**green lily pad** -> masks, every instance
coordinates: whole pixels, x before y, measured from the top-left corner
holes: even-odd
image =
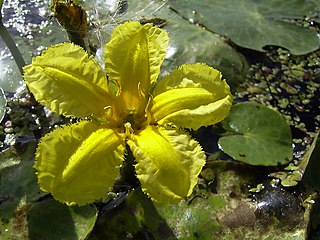
[[[219,147],[226,153],[235,159],[252,165],[275,166],[279,164],[287,164],[292,158],[293,151],[292,146],[292,138],[290,128],[280,113],[260,104],[251,102],[247,102],[245,103],[240,103],[233,106],[228,117],[223,122],[223,126],[226,130],[230,131],[232,135],[224,136],[219,139]]]
[[[0,122],[2,121],[5,115],[6,109],[6,105],[7,103],[6,98],[3,91],[1,87],[0,88]]]
[[[69,207],[66,205],[58,202],[54,200],[49,200],[42,202],[33,204],[30,208],[28,212],[28,219],[29,239],[45,239],[56,240],[65,239],[72,240],[85,239],[90,232],[93,228],[97,217],[97,210],[93,205],[89,205],[81,207]]]
[[[212,31],[229,37],[235,43],[240,46],[264,52],[263,47],[270,45],[274,45],[286,48],[293,54],[297,55],[309,53],[319,48],[319,39],[316,32],[287,22],[293,19],[301,19],[314,13],[316,8],[314,3],[301,0],[284,1],[282,0],[259,1],[255,0],[205,0],[201,1],[181,0],[169,0],[170,7],[192,22],[200,23]]]

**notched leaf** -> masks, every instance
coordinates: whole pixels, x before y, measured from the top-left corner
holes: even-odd
[[[225,129],[231,133],[230,135],[224,136],[219,139],[219,147],[226,153],[235,159],[252,165],[275,166],[279,164],[284,164],[290,161],[293,153],[291,132],[290,128],[281,114],[263,105],[251,102],[247,102],[245,103],[240,103],[233,106],[228,117],[224,120],[222,124]]]

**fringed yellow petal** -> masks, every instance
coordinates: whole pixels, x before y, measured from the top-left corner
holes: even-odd
[[[120,25],[114,29],[110,42],[105,46],[105,66],[111,80],[118,82],[120,86],[120,92],[125,108],[129,110],[143,111],[145,106],[152,83],[157,81],[158,76],[160,72],[160,68],[165,56],[168,45],[168,36],[166,32],[158,28],[154,27],[150,24],[142,25],[138,22],[127,22]]]
[[[37,149],[35,167],[37,170],[38,181],[42,190],[51,193],[55,199],[70,205],[76,204],[81,205],[92,202],[104,196],[112,187],[116,178],[119,176],[119,170],[124,157],[125,145],[121,137],[116,134],[114,130],[103,128],[93,123],[87,121],[83,121],[72,125],[59,128],[45,135],[41,140]]]
[[[197,183],[200,172],[205,163],[206,158],[201,146],[186,133],[182,131],[172,130],[167,130],[160,128],[149,126],[127,141],[137,162],[135,167],[137,176],[142,185],[142,190],[150,196],[153,201],[160,203],[176,203],[188,196],[192,193],[194,187]]]
[[[182,88],[195,87],[200,88],[204,88],[211,92],[215,91],[217,92],[213,94],[220,94],[222,95],[230,93],[229,87],[224,86],[228,84],[222,84],[221,77],[221,73],[217,70],[203,63],[196,63],[194,64],[186,64],[182,65],[176,69],[166,77],[161,80],[157,85],[154,92],[154,95],[158,95],[161,93],[171,89]]]
[[[92,114],[97,115],[103,113],[104,108],[112,105],[114,101],[112,96],[108,92],[107,82],[105,74],[97,62],[80,47],[70,43],[63,43],[51,47],[45,51],[40,56],[33,58],[32,63],[24,68],[24,78],[30,90],[34,95],[37,101],[46,106],[55,113],[62,114],[66,116],[84,117]]]
[[[168,124],[172,124],[181,127],[190,128],[195,130],[203,126],[212,125],[222,120],[227,116],[232,104],[233,99],[228,85],[225,80],[221,80],[221,76],[220,72],[206,65],[197,63],[199,64],[184,65],[175,70],[174,72],[165,78],[156,86],[153,100],[151,106],[149,117],[149,122],[152,124],[157,123],[161,125]]]

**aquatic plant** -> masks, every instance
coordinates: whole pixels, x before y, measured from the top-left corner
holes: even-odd
[[[49,192],[58,200],[65,203],[83,205],[103,197],[113,186],[116,178],[120,177],[120,169],[125,157],[127,144],[135,158],[135,171],[144,191],[153,201],[161,203],[176,203],[191,194],[206,159],[205,154],[197,141],[193,140],[183,128],[194,129],[217,123],[226,117],[232,104],[232,96],[228,85],[225,80],[221,80],[221,73],[213,68],[201,63],[182,65],[157,83],[161,65],[165,57],[169,39],[166,32],[150,24],[142,25],[137,22],[127,22],[115,28],[110,41],[105,47],[104,52],[106,74],[97,61],[80,47],[70,43],[59,44],[51,47],[33,59],[31,64],[24,68],[24,78],[30,90],[38,101],[56,113],[80,119],[78,122],[60,127],[47,134],[41,139],[36,152],[36,161],[34,166],[37,170],[38,181],[43,191]]]

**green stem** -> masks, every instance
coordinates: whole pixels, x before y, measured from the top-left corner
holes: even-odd
[[[22,56],[13,39],[2,22],[2,15],[0,11],[0,35],[9,49],[18,67],[21,74],[22,76],[23,74],[23,70],[22,68],[26,65],[24,60]],[[3,7],[2,6],[3,0],[0,0],[0,7]],[[1,8],[0,9],[1,11]]]

